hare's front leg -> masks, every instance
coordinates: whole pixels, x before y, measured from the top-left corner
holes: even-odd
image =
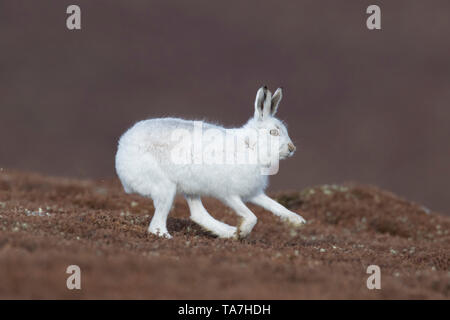
[[[236,228],[217,220],[210,215],[204,207],[199,196],[185,196],[191,213],[191,220],[192,220],[207,230],[211,232],[221,238],[229,238],[233,237],[236,233]]]
[[[253,213],[238,196],[232,196],[224,199],[223,198],[223,202],[236,212],[242,218],[242,222],[238,228],[238,232],[237,236],[243,238],[247,236],[252,230],[257,221],[257,217]]]
[[[248,200],[251,202],[262,207],[267,210],[278,216],[283,220],[287,221],[297,226],[305,223],[307,221],[303,217],[289,210],[280,204],[263,193],[262,193]]]

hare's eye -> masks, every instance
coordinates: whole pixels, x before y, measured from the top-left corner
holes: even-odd
[[[279,135],[279,131],[276,129],[271,129],[270,132],[270,134],[274,136],[278,136]]]

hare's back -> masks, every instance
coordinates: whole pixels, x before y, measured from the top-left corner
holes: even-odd
[[[205,130],[213,128],[216,129],[225,130],[221,127],[200,121],[187,120],[175,118],[158,118],[156,119],[152,119],[141,121],[135,124],[124,136],[129,136],[144,143],[167,142],[171,141],[176,142],[176,138],[186,133],[193,134],[195,130]]]

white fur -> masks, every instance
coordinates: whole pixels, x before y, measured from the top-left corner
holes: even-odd
[[[154,200],[155,212],[148,229],[150,233],[170,238],[165,224],[176,193],[185,194],[191,213],[191,220],[220,237],[246,237],[250,232],[258,219],[247,207],[244,202],[249,201],[259,205],[285,220],[297,225],[306,222],[302,217],[284,207],[264,194],[268,181],[268,176],[261,174],[261,164],[197,164],[193,163],[175,164],[171,156],[171,152],[178,142],[173,140],[172,132],[182,129],[193,133],[194,122],[175,118],[162,118],[142,121],[137,123],[120,138],[116,158],[116,170],[124,188],[127,193],[136,193]],[[214,129],[223,134],[245,134],[251,130],[262,130],[270,135],[270,130],[275,130],[279,133],[280,145],[277,156],[282,159],[292,155],[295,149],[283,123],[274,117],[282,96],[281,88],[273,95],[264,87],[258,90],[255,101],[255,115],[242,128],[228,129],[210,124],[203,124],[204,129]],[[202,205],[200,196],[212,196],[222,201],[236,212],[243,219],[238,229],[214,219]],[[254,152],[262,147],[258,144],[248,146],[247,152]],[[224,154],[229,151],[223,150]]]

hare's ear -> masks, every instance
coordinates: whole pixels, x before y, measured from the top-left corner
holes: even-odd
[[[270,111],[270,104],[268,103],[270,100],[270,93],[267,88],[266,86],[262,86],[257,92],[255,100],[255,118],[259,120],[261,120],[265,118],[269,115]]]
[[[278,88],[273,95],[271,100],[270,113],[273,117],[275,115],[278,109],[279,104],[282,98],[282,88]]]

